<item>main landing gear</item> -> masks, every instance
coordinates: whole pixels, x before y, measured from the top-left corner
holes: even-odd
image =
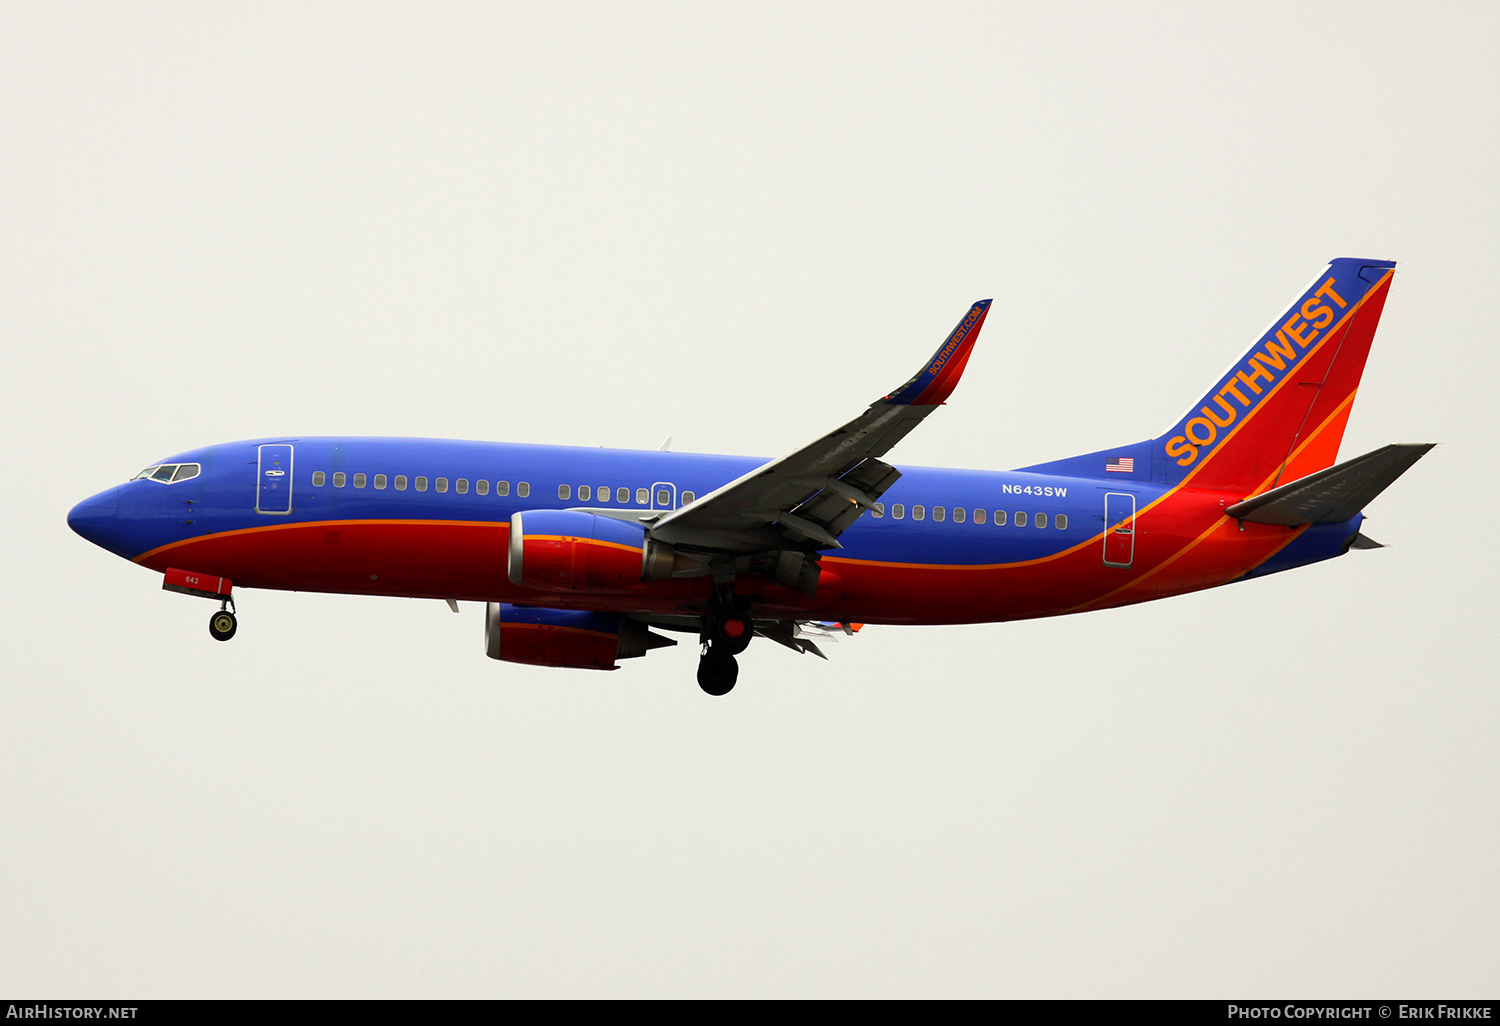
[[[237,617],[230,609],[227,601],[222,608],[211,616],[209,623],[209,632],[214,639],[220,641],[228,641],[235,635],[237,628]]]
[[[746,649],[754,636],[754,625],[749,616],[735,610],[731,595],[727,591],[720,597],[719,606],[730,611],[711,614],[704,618],[703,636],[704,646],[697,675],[699,685],[708,695],[723,696],[733,689],[737,680],[738,666],[735,657]]]

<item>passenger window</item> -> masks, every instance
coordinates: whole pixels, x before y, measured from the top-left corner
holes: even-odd
[[[322,471],[315,471],[312,476],[312,481],[313,485],[319,487],[324,486],[326,479],[326,474]]]
[[[946,518],[946,508],[942,507],[933,507],[933,519],[937,522],[943,522]]]
[[[956,507],[953,511],[953,519],[955,523],[963,523],[966,519],[966,510],[962,508]]]
[[[353,487],[363,489],[367,483],[367,477],[365,473],[355,473],[353,480]]]
[[[973,522],[977,524],[984,524],[986,521],[986,511],[983,509],[975,509],[973,512]]]
[[[1018,511],[1015,515],[1015,525],[1019,527],[1025,527],[1027,524],[1027,513],[1023,511]]]
[[[395,490],[406,490],[409,481],[405,475],[397,475],[394,480]]]
[[[466,479],[457,479],[455,483],[455,491],[459,494],[467,494],[469,487],[469,481]]]
[[[179,466],[172,479],[174,483],[194,478],[200,473],[200,465],[196,464],[184,464]]]
[[[609,486],[597,486],[597,501],[601,503],[606,503],[610,501],[611,489]]]
[[[913,505],[912,510],[912,519],[919,521],[924,520],[926,513],[924,505]]]
[[[659,508],[665,508],[670,506],[671,502],[671,491],[668,489],[658,489],[656,492],[656,506]]]
[[[578,487],[578,499],[581,501],[589,501],[591,498],[592,491],[590,486],[586,485],[583,485]]]
[[[436,491],[440,493],[447,493],[449,480],[444,477],[440,477],[435,480]]]
[[[1007,512],[1003,510],[995,510],[993,521],[996,526],[1004,526],[1007,522]]]
[[[374,478],[374,487],[378,490],[386,489],[388,480],[386,474],[377,474]]]
[[[482,479],[475,482],[475,489],[477,494],[483,496],[489,494],[489,484],[488,480]]]
[[[642,487],[636,490],[636,502],[640,505],[647,505],[649,501],[649,489]]]
[[[694,501],[696,497],[694,492],[690,491],[685,491],[681,493],[681,504],[686,505]]]
[[[903,504],[899,503],[895,503],[892,507],[892,518],[898,520],[904,519],[905,515],[905,508]]]
[[[1038,513],[1035,517],[1035,526],[1038,528],[1045,528],[1047,525],[1048,515],[1045,513]]]
[[[571,487],[566,484],[558,485],[558,498],[562,500],[568,500],[571,496]]]
[[[518,482],[516,493],[519,497],[524,498],[529,496],[530,487],[528,482]]]
[[[871,511],[872,515],[876,518],[883,518],[885,512],[884,503],[877,503],[872,504]]]
[[[428,479],[424,476],[419,476],[415,478],[415,491],[424,492],[428,489]]]
[[[167,483],[171,481],[176,469],[176,465],[163,465],[156,470],[152,476],[152,480]]]
[[[495,482],[495,494],[500,497],[508,496],[510,490],[510,486],[508,481],[500,480]]]
[[[1056,529],[1061,530],[1067,530],[1068,519],[1066,514],[1057,514],[1054,519]]]
[[[340,488],[345,486],[347,478],[345,472],[335,472],[333,476],[333,486]]]
[[[630,496],[630,492],[628,488],[624,487],[619,487],[616,491],[616,502],[623,504],[629,502]]]

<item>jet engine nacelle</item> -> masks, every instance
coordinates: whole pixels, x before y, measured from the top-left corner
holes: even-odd
[[[643,525],[579,511],[557,510],[532,510],[515,513],[511,518],[507,575],[513,584],[552,591],[617,591],[641,584],[645,530]]]
[[[515,606],[507,603],[488,603],[486,619],[486,650],[489,658],[532,665],[610,670],[616,669],[616,660],[643,656],[650,649],[675,645],[676,642],[651,632],[644,623],[611,613]]]

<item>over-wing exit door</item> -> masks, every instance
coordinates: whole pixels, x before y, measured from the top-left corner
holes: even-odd
[[[289,514],[291,510],[293,447],[289,444],[267,444],[259,446],[256,504],[257,512],[265,514]]]
[[[673,510],[676,506],[676,485],[670,482],[657,482],[652,485],[651,496],[651,505],[653,509]]]
[[[1130,566],[1133,560],[1134,538],[1135,496],[1128,493],[1109,492],[1105,494],[1106,507],[1103,563],[1113,566]]]

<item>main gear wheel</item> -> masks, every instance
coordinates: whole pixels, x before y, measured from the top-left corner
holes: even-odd
[[[701,658],[697,676],[699,685],[705,693],[715,696],[722,696],[732,690],[737,680],[738,672],[737,662],[733,655],[723,652],[715,647],[711,647]]]

